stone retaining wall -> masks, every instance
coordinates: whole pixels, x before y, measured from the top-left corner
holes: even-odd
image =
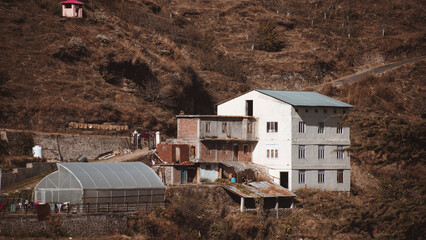
[[[99,236],[111,235],[117,233],[124,234],[127,230],[127,223],[130,213],[123,213],[105,214],[101,213],[97,214],[69,214],[61,213],[56,221],[38,221],[37,217],[33,214],[29,215],[5,215],[0,217],[0,236],[26,237],[31,236],[49,237],[52,232],[52,222],[60,226],[58,228],[67,236],[74,237]]]

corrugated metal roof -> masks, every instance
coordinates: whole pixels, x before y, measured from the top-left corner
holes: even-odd
[[[277,99],[287,103],[293,106],[308,106],[315,107],[313,106],[321,107],[319,106],[330,107],[341,107],[352,108],[353,106],[351,105],[312,91],[292,91],[272,90],[254,89],[259,92]]]
[[[62,171],[67,171],[74,175],[80,183],[83,189],[136,189],[147,188],[164,189],[165,187],[156,173],[148,166],[140,162],[110,162],[88,163],[79,163],[76,162],[72,163],[58,163],[59,174]]]
[[[262,181],[258,182],[252,182],[247,185],[241,185],[243,184],[235,185],[224,185],[223,187],[228,190],[242,197],[247,198],[254,198],[261,197],[265,198],[288,197],[295,197],[295,195],[289,191],[275,183],[271,181]]]

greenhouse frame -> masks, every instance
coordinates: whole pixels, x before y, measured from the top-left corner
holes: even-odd
[[[34,201],[42,203],[63,203],[65,202],[89,207],[89,205],[98,207],[123,206],[130,207],[144,206],[156,204],[164,204],[165,198],[165,187],[156,173],[148,166],[140,162],[109,162],[87,163],[74,162],[72,163],[57,163],[58,170],[48,175],[38,183],[34,190]]]

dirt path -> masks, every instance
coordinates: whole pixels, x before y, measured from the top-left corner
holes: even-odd
[[[365,76],[377,74],[382,73],[386,71],[403,65],[409,63],[415,62],[421,60],[426,59],[426,56],[420,56],[422,57],[418,57],[404,60],[392,63],[390,63],[377,67],[367,70],[363,72],[359,73],[349,76],[342,77],[336,80],[331,82],[334,86],[339,86],[347,82],[354,82]],[[316,91],[322,87],[328,83],[324,83],[313,87]]]
[[[131,153],[123,155],[113,157],[108,159],[102,160],[96,160],[92,162],[122,162],[133,161],[138,159],[142,157],[150,154],[154,152],[156,150],[150,150],[146,147],[142,149],[138,149]]]

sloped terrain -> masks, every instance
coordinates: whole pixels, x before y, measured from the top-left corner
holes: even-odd
[[[60,17],[60,6],[55,0],[27,1],[17,1],[3,0],[0,5],[1,17],[1,34],[0,81],[1,87],[0,126],[51,131],[60,131],[71,121],[100,122],[116,122],[166,131],[171,136],[175,131],[175,121],[173,116],[182,110],[188,113],[214,113],[212,104],[253,88],[298,89],[333,79],[381,63],[424,54],[424,3],[406,0],[389,3],[385,1],[162,1],[129,1],[95,0],[85,3],[85,19],[67,19]]]
[[[214,114],[214,103],[254,88],[293,89],[307,88],[386,63],[408,58],[425,55],[426,6],[424,1],[404,0],[393,1],[329,0],[299,1],[267,0],[190,0],[175,1],[169,0],[90,0],[85,3],[85,19],[67,19],[60,17],[60,7],[56,0],[0,0],[0,127],[47,131],[65,131],[69,121],[98,123],[111,122],[159,130],[172,137],[176,131],[176,116],[181,110],[188,114]],[[193,201],[183,207],[173,204],[172,208],[140,219],[139,230],[152,238],[176,236],[174,232],[160,231],[157,220],[174,229],[178,226],[186,230],[177,235],[195,237],[261,238],[265,236],[276,236],[284,238],[341,239],[420,239],[424,236],[425,214],[424,201],[425,183],[425,60],[402,66],[386,73],[362,79],[352,84],[347,83],[338,88],[328,83],[319,92],[352,104],[355,108],[343,119],[351,125],[352,155],[352,196],[306,190],[298,193],[299,209],[290,218],[274,221],[263,216],[236,216],[225,213],[205,212],[205,220],[198,230],[187,226],[185,215],[202,222],[196,213],[191,212]],[[204,211],[204,206],[195,206]]]

